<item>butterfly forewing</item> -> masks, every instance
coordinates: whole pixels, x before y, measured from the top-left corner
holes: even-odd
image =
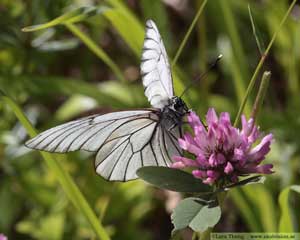
[[[138,117],[147,115],[150,111],[124,111],[120,112],[116,112],[103,115],[95,115],[66,123],[50,129],[38,135],[24,144],[30,148],[52,152],[68,152],[81,149],[89,151],[97,151],[106,138],[116,129],[120,128],[124,124]]]
[[[151,19],[146,22],[146,30],[143,50],[142,55],[141,72],[144,86],[145,90],[145,94],[152,106],[158,108],[162,108],[167,105],[169,101],[174,95],[173,86],[170,68],[167,54],[165,48],[158,30],[155,24]]]

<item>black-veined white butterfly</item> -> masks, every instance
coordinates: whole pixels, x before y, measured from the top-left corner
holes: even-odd
[[[52,152],[63,153],[82,149],[87,151],[96,152],[95,166],[96,172],[107,180],[116,181],[125,181],[136,179],[136,170],[144,166],[169,166],[172,162],[172,155],[182,155],[177,140],[181,134],[183,118],[188,113],[188,108],[181,98],[174,96],[174,92],[172,78],[167,54],[159,32],[155,24],[151,19],[146,22],[146,30],[141,62],[141,72],[145,94],[153,108],[143,110],[123,111],[110,113],[102,115],[94,115],[60,125],[45,131],[25,143],[27,147],[34,149]]]

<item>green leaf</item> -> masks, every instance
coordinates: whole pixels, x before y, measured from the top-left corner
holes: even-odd
[[[138,170],[137,173],[138,176],[145,181],[155,186],[160,188],[178,192],[190,192],[206,194],[212,193],[213,189],[208,185],[201,182],[201,180],[197,179],[190,174],[186,172],[180,170],[167,167],[147,166],[148,167],[143,167]]]
[[[219,206],[211,207],[210,207],[206,205],[206,206],[203,207],[193,219],[190,224],[189,226],[195,231],[200,232],[202,232],[216,225],[219,221],[221,217],[221,209]]]
[[[281,214],[279,222],[279,232],[293,232],[295,231],[293,221],[293,215],[289,202],[289,198],[291,190],[296,192],[300,193],[300,185],[294,185],[287,187],[281,191],[280,195],[279,196],[279,203],[281,211]]]
[[[174,226],[173,232],[179,230],[189,227],[194,231],[199,232],[203,232],[209,228],[217,224],[220,219],[221,215],[221,210],[219,206],[212,206],[205,204],[198,200],[202,199],[194,198],[186,198],[178,204],[178,205],[174,210],[171,216],[172,222]]]

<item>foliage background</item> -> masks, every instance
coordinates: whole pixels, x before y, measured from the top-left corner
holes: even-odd
[[[139,74],[140,54],[145,20],[151,18],[157,23],[171,60],[175,54],[202,1],[140,0],[117,1],[113,0],[101,1],[69,0],[42,1],[36,0],[20,1],[0,0],[0,89],[18,103],[39,131],[69,120],[96,112],[103,113],[115,110],[149,106],[144,96]],[[253,185],[231,191],[224,205],[224,214],[215,231],[249,231],[256,232],[299,231],[300,225],[299,195],[293,194],[278,202],[279,193],[288,186],[300,183],[300,150],[299,146],[300,122],[300,28],[299,21],[300,7],[296,5],[276,40],[263,69],[273,72],[266,98],[258,120],[262,130],[274,132],[276,140],[267,161],[274,164],[276,173],[268,177],[265,185]],[[234,117],[241,102],[250,78],[261,56],[253,34],[248,9],[249,4],[261,44],[266,46],[291,2],[284,0],[245,1],[217,0],[208,2],[175,67],[175,87],[179,95],[186,84],[200,75],[221,52],[224,56],[218,67],[191,89],[184,98],[194,110],[203,117],[209,106],[215,107],[218,111],[229,111]],[[24,148],[23,143],[28,137],[10,108],[1,102],[0,112],[0,230],[13,239],[94,239],[94,234],[84,217],[73,207],[38,153]],[[94,173],[93,156],[82,151],[55,156],[72,176],[113,239],[168,239],[172,228],[168,213],[180,197],[176,194],[155,189],[138,180],[123,184],[106,182]],[[118,76],[114,67],[98,57],[91,51],[63,25],[31,33],[21,32],[22,27],[47,22],[76,7],[93,5],[101,8],[98,12],[84,17],[75,25],[105,51],[122,73]],[[255,94],[245,109],[248,117]],[[289,219],[282,219],[284,210],[289,212]],[[182,237],[188,239],[190,234],[187,230]]]

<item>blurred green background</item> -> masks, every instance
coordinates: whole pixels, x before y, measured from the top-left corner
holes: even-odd
[[[156,22],[163,38],[171,62],[202,1],[152,0],[105,1],[87,0],[0,0],[0,89],[18,103],[31,121],[39,131],[69,120],[94,113],[104,113],[115,110],[148,107],[148,102],[144,96],[139,71],[139,67],[145,20],[151,18]],[[266,161],[274,164],[275,174],[268,176],[264,185],[253,185],[231,191],[224,205],[222,218],[215,231],[224,232],[278,232],[300,231],[300,198],[288,186],[300,183],[300,6],[296,5],[277,38],[263,68],[273,73],[263,107],[257,119],[262,131],[274,133],[276,140]],[[200,75],[221,52],[224,56],[217,68],[210,72],[206,79],[201,79],[183,98],[202,117],[209,107],[214,107],[219,111],[230,111],[233,120],[254,70],[261,56],[252,28],[249,13],[250,7],[261,49],[264,50],[277,28],[291,1],[251,0],[236,1],[232,0],[210,0],[206,6],[173,70],[175,88],[178,96],[190,81]],[[95,239],[94,233],[85,218],[72,205],[37,151],[31,151],[23,146],[24,141],[29,137],[9,107],[0,101],[0,230],[12,239],[41,239],[45,240],[74,239]],[[94,156],[83,151],[55,156],[72,176],[113,239],[168,239],[172,228],[169,213],[181,197],[176,194],[155,189],[138,180],[126,183],[108,183],[95,174],[93,164]],[[89,49],[78,37],[74,29],[62,24],[39,31],[26,33],[20,30],[24,27],[48,22],[67,12],[71,13],[73,26],[96,44],[98,50]],[[258,88],[257,83],[245,110],[248,116]],[[182,239],[190,239],[190,232],[182,232]],[[76,12],[77,7],[86,7]]]

